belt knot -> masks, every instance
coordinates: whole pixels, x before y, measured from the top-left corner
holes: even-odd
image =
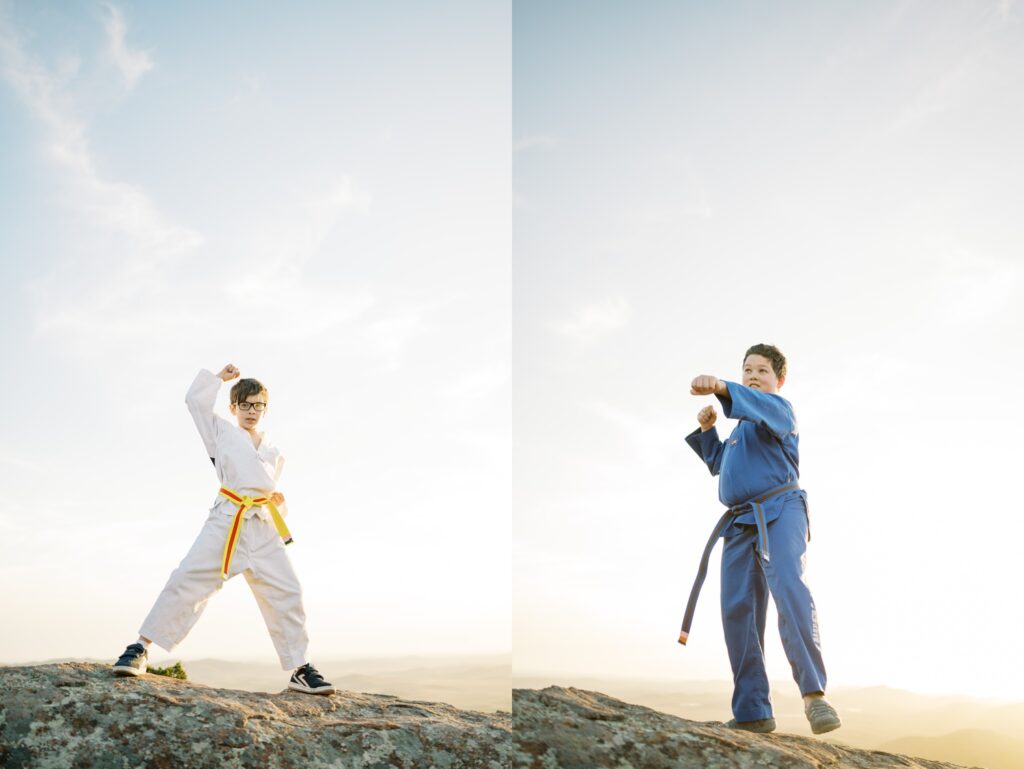
[[[678,642],[686,645],[698,597],[706,576],[710,555],[718,539],[739,514],[744,513],[749,505],[754,514],[758,533],[758,552],[762,560],[766,563],[770,561],[767,524],[762,505],[769,499],[787,491],[799,489],[799,483],[788,483],[770,490],[753,499],[727,509],[716,525],[706,545],[700,561],[697,576],[694,582],[686,608]]]
[[[274,502],[267,497],[260,497],[242,496],[223,486],[218,493],[227,498],[238,505],[230,527],[221,562],[221,577],[226,580],[230,572],[230,564],[241,534],[246,512],[253,507],[269,507],[271,518],[285,546],[293,541],[289,531],[281,515]]]

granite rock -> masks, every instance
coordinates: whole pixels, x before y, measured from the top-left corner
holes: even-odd
[[[694,722],[614,699],[604,694],[572,688],[550,687],[541,690],[513,689],[513,718],[514,746],[512,766],[519,769],[767,769],[963,769],[952,764],[874,751],[860,750],[800,736],[781,734],[760,735],[729,729],[720,722]]]
[[[327,769],[506,769],[511,762],[510,714],[462,711],[444,704],[403,700],[386,695],[339,692],[331,696],[313,696],[288,690],[271,694],[219,689],[149,674],[135,678],[115,678],[107,665],[76,662],[0,669],[0,765],[9,769],[230,769]]]

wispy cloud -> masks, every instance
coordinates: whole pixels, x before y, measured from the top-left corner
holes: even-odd
[[[21,458],[17,456],[12,452],[4,448],[0,447],[0,468],[5,467],[21,473],[25,472],[38,473],[42,471],[41,467],[35,463]]]
[[[509,373],[507,364],[496,364],[492,366],[469,371],[445,388],[445,395],[457,401],[476,403],[490,399],[507,385]]]
[[[382,359],[387,370],[392,371],[397,370],[401,364],[401,359],[405,349],[414,339],[429,331],[428,315],[438,307],[432,304],[420,306],[410,305],[395,311],[386,317],[367,324],[362,328],[362,338],[376,356]]]
[[[578,342],[589,343],[601,337],[624,328],[628,324],[630,317],[630,306],[628,301],[620,296],[616,298],[590,304],[578,310],[570,317],[552,324],[555,331]]]
[[[44,129],[43,145],[50,160],[63,175],[73,206],[90,217],[99,225],[130,236],[139,248],[132,253],[134,257],[160,258],[196,247],[203,241],[202,236],[190,229],[171,222],[160,212],[144,190],[129,183],[107,179],[100,173],[87,139],[86,125],[79,115],[70,89],[78,67],[60,66],[54,72],[26,53],[14,30],[7,23],[0,27],[0,64],[4,77]]]
[[[961,249],[941,255],[937,260],[931,278],[933,285],[933,295],[940,300],[937,304],[942,308],[941,317],[936,318],[937,322],[964,331],[971,325],[989,321],[1009,309],[1021,310],[1017,301],[1024,285],[1024,266],[1018,262],[986,256],[972,251]]]
[[[264,266],[253,272],[248,284],[253,285],[260,282],[275,284],[283,274],[299,272],[307,260],[321,249],[328,238],[347,215],[364,216],[369,215],[373,195],[349,175],[343,175],[295,200],[280,203],[281,215],[269,221],[261,222],[253,228],[249,260],[255,260]]]
[[[595,401],[588,404],[587,408],[593,414],[621,430],[638,458],[645,463],[659,465],[675,459],[678,453],[680,444],[680,415],[675,414],[656,419],[646,419],[632,412],[615,405],[602,401]]]
[[[133,89],[141,77],[155,66],[148,52],[140,50],[131,50],[126,42],[127,32],[127,27],[123,16],[120,10],[112,4],[105,4],[108,15],[105,25],[108,39],[107,55],[121,75],[128,89]]]
[[[972,87],[977,87],[977,73],[973,71],[975,63],[974,57],[969,53],[948,65],[943,71],[924,85],[901,107],[891,123],[890,130],[896,133],[904,132],[916,128],[925,123],[954,109],[970,94]]]
[[[538,134],[526,136],[514,141],[512,149],[516,152],[521,152],[529,150],[540,149],[546,150],[554,147],[558,144],[558,140],[554,136],[546,134]]]
[[[337,215],[345,211],[352,211],[364,215],[369,213],[372,197],[369,191],[358,186],[350,176],[344,176],[328,190],[323,195],[313,198],[310,205],[319,218],[327,220],[332,223]]]
[[[660,182],[662,191],[651,206],[628,209],[623,212],[624,219],[633,226],[645,227],[671,225],[677,224],[686,219],[711,219],[714,214],[707,188],[690,154],[679,149],[670,150],[650,155],[645,160],[652,181]]]
[[[233,327],[240,312],[275,319],[260,333],[273,340],[305,340],[357,319],[378,305],[370,288],[358,284],[337,287],[308,276],[305,264],[319,252],[345,216],[366,216],[370,210],[373,196],[350,176],[342,174],[298,199],[280,206],[281,215],[256,224],[230,243],[216,259],[199,259],[205,236],[173,221],[160,210],[143,187],[106,177],[90,146],[76,79],[79,66],[70,60],[52,69],[31,55],[10,24],[0,25],[0,66],[3,76],[41,126],[41,143],[63,182],[67,204],[86,217],[89,232],[48,276],[37,281],[32,290],[37,310],[37,331],[92,359],[130,349],[137,355],[153,355]],[[406,342],[423,328],[422,313],[395,309],[364,331],[363,349],[396,367]],[[110,52],[130,86],[153,64],[147,55],[128,50],[123,17],[114,6],[107,6]]]
[[[263,95],[264,86],[262,78],[257,74],[242,74],[234,83],[234,93],[227,100],[227,104],[233,106],[238,106],[258,99]]]
[[[673,207],[656,208],[629,210],[623,213],[624,220],[631,225],[641,227],[677,224],[686,219],[711,219],[715,212],[706,200],[702,200],[690,205],[684,204]]]
[[[66,339],[73,348],[86,349],[78,340],[87,340],[91,354],[127,348],[145,349],[149,340],[160,340],[164,349],[231,328],[239,314],[274,319],[261,327],[261,338],[275,342],[307,340],[362,317],[379,304],[376,296],[367,285],[335,286],[310,277],[307,266],[346,213],[365,214],[370,206],[371,195],[347,175],[281,210],[281,216],[254,226],[241,241],[232,244],[233,252],[207,262],[193,255],[172,265],[155,264],[151,269],[118,270],[104,275],[101,285],[87,292],[78,291],[82,282],[69,282],[59,273],[36,285],[40,308],[39,331]],[[390,338],[365,342],[370,352],[386,359],[389,365],[396,365],[399,346]],[[169,295],[165,288],[169,283],[175,285],[179,295]]]
[[[73,211],[84,216],[87,226],[77,234],[76,243],[32,288],[36,309],[36,331],[60,339],[68,349],[91,355],[102,355],[105,350],[148,339],[165,326],[193,326],[198,322],[179,301],[160,302],[153,299],[165,294],[162,276],[169,261],[178,260],[204,243],[203,235],[166,217],[141,186],[109,178],[102,171],[89,143],[77,81],[78,64],[66,57],[52,69],[30,53],[7,18],[0,21],[0,72],[41,128],[39,143],[58,176],[63,192],[63,202]],[[133,349],[145,349],[145,345],[132,344]]]
[[[233,276],[222,290],[233,309],[272,313],[275,321],[267,336],[275,340],[303,339],[323,333],[341,324],[356,319],[377,305],[377,299],[367,287],[354,286],[342,289],[318,284],[307,275],[306,265],[309,259],[321,251],[327,239],[346,215],[366,216],[370,210],[373,195],[350,176],[345,175],[283,210],[281,218],[256,227],[250,253],[245,258],[246,268],[242,276]],[[383,355],[393,361],[395,347],[389,344]]]

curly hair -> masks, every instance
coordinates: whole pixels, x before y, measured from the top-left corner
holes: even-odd
[[[778,379],[784,379],[787,373],[787,362],[785,357],[781,351],[775,346],[761,343],[753,346],[748,349],[744,355],[743,362],[751,355],[759,355],[764,357],[770,361],[774,372]]]

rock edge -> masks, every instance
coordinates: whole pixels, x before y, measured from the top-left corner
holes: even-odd
[[[0,765],[12,769],[48,767],[75,769],[135,769],[214,768],[307,769],[504,769],[510,765],[511,715],[463,711],[445,704],[402,700],[388,695],[339,692],[329,697],[308,695],[288,690],[275,694],[220,689],[159,676],[115,677],[107,664],[75,663],[0,668]]]

